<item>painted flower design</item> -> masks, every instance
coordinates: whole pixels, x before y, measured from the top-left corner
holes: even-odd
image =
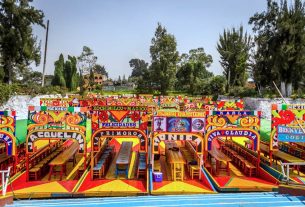
[[[136,122],[137,120],[138,122],[141,118],[141,116],[139,112],[134,112],[131,116],[132,121]]]
[[[139,129],[145,131],[147,128],[148,122],[144,122],[140,124]]]
[[[99,128],[97,123],[93,122],[92,123],[92,128],[93,130],[97,130]]]
[[[60,105],[60,101],[58,100],[54,100],[53,102],[53,106],[59,106]]]
[[[108,115],[106,111],[100,111],[99,116],[99,120],[102,122],[107,122],[108,120]]]

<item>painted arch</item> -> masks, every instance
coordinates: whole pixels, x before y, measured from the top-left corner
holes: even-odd
[[[65,140],[71,138],[76,140],[79,144],[79,152],[81,153],[86,152],[86,138],[82,131],[75,130],[71,130],[45,129],[38,129],[29,132],[26,138],[27,153],[32,153],[33,151],[34,143],[36,140],[43,139],[60,139]]]
[[[99,139],[109,137],[126,137],[135,138],[139,139],[140,143],[140,151],[147,152],[147,144],[148,144],[146,135],[143,131],[136,129],[131,128],[123,129],[103,128],[104,129],[99,129],[95,131],[92,135],[91,140],[91,146],[93,150],[97,148],[98,147]]]
[[[249,128],[217,128],[207,132],[206,137],[206,145],[205,149],[208,150],[212,150],[212,142],[215,138],[222,137],[227,137],[225,136],[232,137],[246,137],[251,140],[253,141],[253,150],[256,151],[258,150],[258,146],[260,141],[260,136],[258,132],[253,129]]]
[[[197,152],[198,154],[202,154],[203,152],[203,146],[204,140],[203,136],[199,133],[178,133],[168,132],[165,132],[161,133],[156,133],[153,137],[153,152],[155,155],[158,151],[159,143],[162,141],[195,141],[197,144]]]
[[[15,136],[10,133],[6,131],[0,130],[0,140],[2,140],[6,145],[6,151],[7,155],[12,156],[14,156],[16,152],[16,140]]]

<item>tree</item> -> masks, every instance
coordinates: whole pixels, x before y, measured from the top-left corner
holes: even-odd
[[[305,34],[304,30],[305,26],[305,12],[304,5],[301,0],[295,0],[293,4],[289,7],[286,0],[282,0],[280,4],[272,0],[267,0],[267,10],[261,13],[257,13],[252,17],[250,19],[249,23],[253,25],[253,30],[256,34],[255,38],[256,48],[257,48],[254,54],[254,63],[253,72],[255,80],[259,86],[263,87],[272,86],[272,81],[274,81],[281,86],[281,91],[284,96],[291,96],[293,86],[296,90],[300,86],[300,82],[304,79],[304,72],[303,68],[305,63]]]
[[[76,89],[78,84],[76,81],[77,81],[77,60],[75,56],[71,56],[69,55],[67,60],[64,65],[64,76],[66,84],[66,87],[71,91]]]
[[[4,73],[3,81],[10,84],[15,71],[19,69],[19,66],[27,66],[34,62],[37,66],[40,62],[40,44],[37,43],[37,38],[32,33],[32,25],[39,25],[44,27],[43,21],[44,15],[41,10],[37,10],[29,3],[33,0],[2,0],[0,3],[0,47],[1,65],[3,69]]]
[[[16,80],[14,80],[15,82],[23,84],[31,84],[40,85],[42,81],[42,73],[38,71],[33,71],[31,68],[27,67],[22,70],[22,74],[18,74],[16,77]]]
[[[94,73],[95,73],[99,74],[104,75],[108,78],[108,74],[104,65],[96,64],[94,67]]]
[[[117,83],[118,81],[118,85],[122,85],[122,83],[121,76],[119,75],[118,79]]]
[[[208,71],[207,69],[213,61],[212,56],[205,53],[203,48],[196,48],[198,49],[193,49],[189,51],[189,54],[185,54],[185,53],[181,55],[181,60],[179,68],[177,74],[176,73],[177,81],[176,88],[181,90],[182,89],[186,90],[192,94],[197,93],[199,92],[200,88],[201,87],[199,87],[203,80],[209,78],[213,76],[213,73]]]
[[[217,44],[217,49],[220,55],[220,63],[224,70],[223,73],[227,80],[227,84],[226,91],[228,93],[230,86],[244,86],[245,82],[247,78],[247,73],[246,73],[249,68],[250,62],[249,64],[250,56],[250,50],[252,46],[251,40],[251,36],[243,32],[243,26],[241,26],[237,29],[235,28],[224,30],[223,34],[219,36],[219,41]]]
[[[151,65],[149,69],[152,83],[152,85],[156,85],[159,87],[161,94],[166,94],[168,90],[170,90],[174,85],[175,81],[175,77],[178,59],[179,55],[177,51],[177,45],[176,40],[174,36],[170,34],[168,34],[166,29],[159,22],[155,32],[155,36],[152,39],[150,48],[150,52],[152,60],[151,61]]]
[[[132,68],[132,72],[131,77],[135,77],[138,78],[143,77],[144,72],[148,69],[148,62],[147,64],[144,60],[135,58],[133,60],[132,58],[129,62],[130,67]]]
[[[66,87],[66,82],[64,73],[65,63],[64,59],[63,54],[60,54],[59,59],[54,63],[55,67],[54,73],[54,77],[52,81],[52,85],[57,86]]]
[[[209,79],[209,80],[206,91],[207,91],[207,94],[219,96],[218,95],[224,94],[225,90],[225,86],[226,80],[224,76],[218,75]]]
[[[125,75],[124,73],[122,80],[122,84],[126,84],[127,82]]]
[[[94,84],[94,80],[93,69],[96,64],[97,58],[89,47],[85,46],[84,45],[81,55],[77,58],[80,77],[80,88],[82,93],[84,89],[83,86],[84,86],[83,79],[84,79],[83,76],[85,75],[89,75],[89,83],[91,86],[93,82]]]

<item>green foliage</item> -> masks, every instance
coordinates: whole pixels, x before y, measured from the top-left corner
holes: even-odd
[[[223,74],[226,78],[227,82],[227,86],[226,91],[228,91],[230,86],[244,86],[247,77],[246,72],[249,67],[249,62],[250,52],[249,52],[252,46],[251,41],[251,37],[247,35],[247,33],[244,34],[243,28],[241,25],[238,30],[233,27],[230,31],[229,29],[225,30],[222,35],[220,35],[218,44],[217,45],[217,49],[220,55],[220,59],[221,59],[220,63],[224,70]]]
[[[101,74],[102,75],[106,75],[104,76],[108,77],[108,71],[107,73],[106,69],[104,65],[96,64],[94,67],[93,71],[95,72],[93,73]]]
[[[68,60],[65,62],[64,67],[64,76],[66,84],[66,87],[71,91],[75,90],[77,87],[78,83],[77,72],[77,68],[76,63],[77,65],[77,61],[76,57],[72,56],[68,56]]]
[[[4,104],[9,98],[11,93],[11,90],[9,85],[7,84],[0,83],[0,105]]]
[[[3,81],[10,84],[14,75],[18,70],[24,66],[28,66],[34,61],[37,66],[40,62],[40,46],[37,42],[37,38],[32,34],[32,25],[38,25],[43,26],[43,20],[44,16],[43,12],[34,8],[30,3],[33,0],[24,0],[20,1],[16,0],[2,0],[0,3],[0,50],[1,62],[0,64],[3,69],[4,73]]]
[[[2,68],[0,64],[0,81],[1,83],[3,79],[5,75],[5,73],[3,67]]]
[[[186,91],[192,94],[198,93],[198,92],[203,81],[205,79],[209,78],[213,76],[213,73],[208,71],[207,69],[213,61],[212,56],[205,53],[203,48],[196,48],[198,49],[193,49],[189,51],[189,54],[182,54],[181,57],[181,61],[180,66],[177,73],[176,74],[177,81],[176,85],[176,89],[178,89]]]
[[[69,89],[71,91],[75,90],[77,87],[79,82],[79,78],[77,72],[77,61],[76,57],[72,56],[68,56],[68,60],[65,61],[63,56],[64,55],[60,54],[59,59],[54,63],[55,67],[54,73],[54,77],[52,81],[52,85],[55,86],[65,87]]]
[[[155,32],[155,35],[152,39],[150,48],[150,52],[152,60],[151,61],[151,65],[149,68],[149,77],[151,81],[151,85],[158,87],[162,95],[166,94],[168,90],[172,89],[174,85],[177,65],[179,55],[177,51],[177,45],[175,37],[172,35],[167,33],[167,31],[159,22]]]
[[[208,83],[208,87],[209,95],[219,95],[224,94],[225,90],[226,80],[224,76],[217,75],[217,76],[211,78]]]
[[[255,39],[257,51],[254,54],[254,66],[253,71],[254,77],[258,85],[262,87],[273,86],[272,81],[276,81],[277,85],[281,84],[282,94],[284,95],[289,95],[292,93],[286,88],[289,88],[289,84],[293,84],[294,89],[298,89],[302,81],[304,81],[305,48],[305,7],[301,0],[294,0],[291,6],[288,6],[287,0],[284,0],[279,3],[273,0],[267,0],[267,10],[261,13],[257,13],[252,17],[250,19],[249,23],[253,25],[253,30],[256,34]]]
[[[150,72],[148,69],[148,62],[147,64],[144,60],[138,59],[131,59],[129,62],[129,64],[132,69],[132,73],[130,78],[128,79],[132,82],[134,82],[137,84],[137,88],[136,89],[137,93],[152,93],[153,89],[152,88],[152,83],[150,77]]]
[[[130,67],[132,68],[132,72],[131,77],[142,78],[144,75],[145,71],[147,71],[148,67],[148,62],[147,64],[144,60],[138,59],[131,59],[129,62]]]
[[[41,86],[34,83],[26,84],[27,85],[21,84],[12,84],[12,85],[0,83],[0,105],[2,105],[6,102],[7,102],[9,98],[13,95],[29,95],[34,96],[44,94],[60,94],[65,95],[67,91],[66,88],[64,88],[57,86],[47,86],[41,87]]]
[[[54,74],[54,79],[52,81],[52,85],[55,86],[66,87],[66,82],[64,72],[65,63],[64,59],[63,54],[60,54],[59,59],[54,63],[55,67]]]
[[[244,97],[256,97],[258,94],[256,90],[255,92],[255,89],[243,87],[241,86],[235,86],[231,88],[229,94],[227,95],[231,96],[243,98]]]

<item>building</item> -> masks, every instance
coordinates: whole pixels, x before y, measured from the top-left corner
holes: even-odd
[[[106,75],[98,74],[99,73],[94,73],[94,85],[92,86],[91,87],[89,83],[90,81],[90,74],[85,75],[84,78],[84,83],[83,85],[84,89],[89,90],[89,91],[93,90],[98,86],[102,87],[105,82],[107,82],[108,78]]]

